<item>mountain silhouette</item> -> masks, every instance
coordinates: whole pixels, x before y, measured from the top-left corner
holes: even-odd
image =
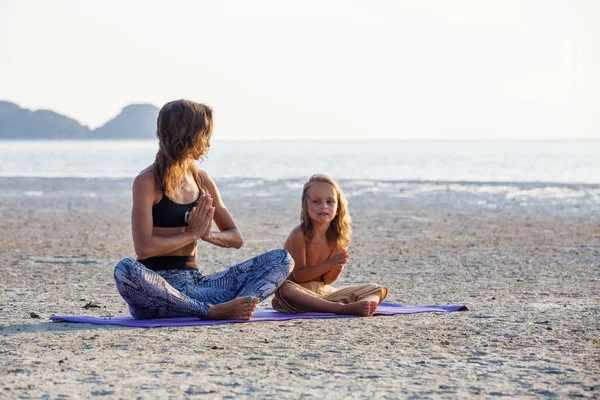
[[[73,119],[49,110],[39,110],[33,111],[24,109],[13,103],[6,101],[0,101],[0,139],[24,140],[47,139],[151,139],[155,137],[158,108],[149,104],[132,104],[123,108],[120,114],[99,128],[92,130]]]

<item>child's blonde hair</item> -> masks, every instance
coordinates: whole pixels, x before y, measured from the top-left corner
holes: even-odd
[[[331,222],[327,231],[327,238],[330,244],[339,249],[347,248],[350,243],[352,231],[351,224],[351,218],[348,212],[348,203],[343,193],[338,185],[333,179],[326,175],[322,174],[315,174],[305,183],[302,193],[301,220],[301,227],[308,243],[312,241],[314,233],[312,222],[309,217],[307,207],[307,190],[316,183],[326,183],[332,186],[335,190],[338,204],[336,216]]]

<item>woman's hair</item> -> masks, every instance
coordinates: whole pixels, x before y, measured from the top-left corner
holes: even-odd
[[[209,106],[187,100],[176,100],[167,103],[160,109],[157,120],[157,130],[156,134],[159,140],[159,148],[155,160],[155,167],[158,183],[167,197],[174,198],[181,184],[186,172],[190,172],[203,190],[203,184],[194,161],[201,159],[205,156],[210,146],[210,139],[213,127],[212,110]]]
[[[307,206],[307,195],[308,189],[316,183],[326,183],[332,186],[336,193],[337,201],[337,213],[333,220],[332,220],[326,233],[329,243],[336,248],[346,248],[350,243],[352,231],[351,224],[351,218],[348,212],[348,203],[343,193],[337,183],[331,178],[326,175],[320,174],[315,174],[305,183],[302,193],[301,220],[301,227],[309,244],[312,240],[314,235],[313,225],[308,213]]]

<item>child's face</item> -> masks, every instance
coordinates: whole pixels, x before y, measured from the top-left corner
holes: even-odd
[[[334,188],[329,184],[322,182],[317,182],[307,189],[307,209],[309,217],[313,222],[328,223],[332,221],[337,216],[337,194]]]

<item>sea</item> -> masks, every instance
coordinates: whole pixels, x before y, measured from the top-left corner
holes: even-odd
[[[381,199],[430,203],[465,204],[494,208],[510,205],[522,207],[557,207],[572,213],[593,214],[600,210],[600,140],[509,141],[223,141],[214,140],[207,157],[198,164],[210,173],[218,184],[235,195],[267,197],[298,196],[303,184],[313,173],[325,173],[338,180],[347,196],[364,201]],[[137,173],[153,162],[158,146],[156,140],[130,141],[53,141],[0,141],[0,197],[77,195],[93,197],[98,195],[94,181],[118,180],[125,183],[122,196],[130,196],[130,182]],[[65,193],[64,181],[73,182],[78,189],[72,193]],[[53,190],[59,180],[60,191]]]

